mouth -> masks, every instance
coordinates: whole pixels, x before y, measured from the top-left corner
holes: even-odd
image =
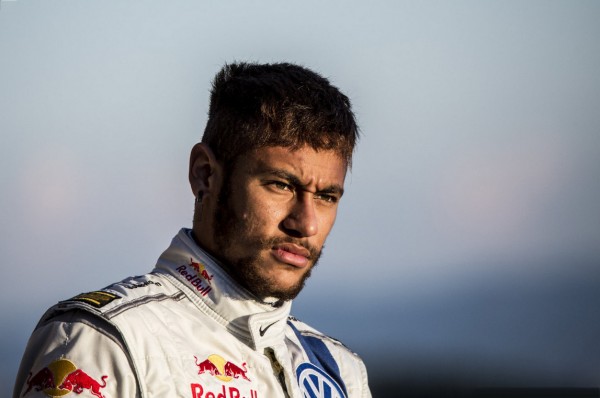
[[[289,243],[283,243],[272,247],[271,252],[274,257],[279,261],[293,266],[297,268],[305,268],[310,264],[310,260],[311,254],[309,250],[301,246],[295,244]]]

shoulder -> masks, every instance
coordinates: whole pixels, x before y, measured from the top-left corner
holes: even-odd
[[[135,368],[121,329],[123,325],[116,322],[120,315],[136,313],[133,317],[120,317],[132,320],[126,322],[134,323],[154,308],[155,303],[180,300],[183,293],[169,282],[168,278],[159,272],[128,278],[96,291],[82,293],[61,302],[50,308],[42,317],[30,338],[23,357],[15,386],[15,396],[40,394],[44,396],[63,395],[65,391],[75,388],[69,378],[84,377],[94,389],[93,393],[100,396],[107,392],[106,396],[137,396],[138,390]]]
[[[355,357],[360,360],[359,356],[343,343],[339,340],[333,337],[327,335],[323,333],[312,327],[306,323],[292,316],[289,316],[288,320],[292,327],[296,329],[298,333],[305,337],[309,337],[317,339],[325,343],[329,346],[334,347],[336,351]]]
[[[330,336],[326,335],[305,323],[293,317],[289,317],[289,324],[298,338],[305,351],[308,349],[314,353],[322,363],[330,363],[329,369],[336,369],[347,388],[349,397],[356,397],[367,398],[371,396],[368,385],[368,379],[366,367],[362,359],[339,340]]]
[[[31,336],[25,351],[15,386],[15,393],[24,391],[34,395],[36,391],[44,396],[61,393],[61,382],[68,389],[68,375],[74,372],[83,372],[96,382],[91,384],[96,388],[106,388],[107,396],[137,396],[137,380],[127,345],[115,320],[121,314],[132,313],[134,309],[140,309],[141,313],[133,317],[133,323],[138,318],[144,316],[145,309],[152,311],[152,304],[170,300],[177,300],[182,293],[170,283],[164,275],[159,273],[151,273],[145,275],[127,278],[96,291],[82,293],[61,302],[50,308],[42,317]]]
[[[99,290],[79,294],[71,298],[60,302],[51,308],[42,318],[41,323],[45,323],[66,312],[70,312],[74,310],[81,310],[107,320],[134,308],[139,308],[159,302],[173,300],[178,301],[183,297],[183,293],[169,282],[164,274],[156,272],[140,276],[130,277]]]
[[[25,394],[29,396],[49,396],[53,394],[61,395],[71,387],[74,380],[84,374],[89,377],[90,385],[102,393],[110,391],[110,396],[136,396],[137,390],[136,379],[123,343],[116,329],[96,316],[87,312],[75,309],[57,315],[39,324],[29,339],[16,380],[14,394],[19,397]]]

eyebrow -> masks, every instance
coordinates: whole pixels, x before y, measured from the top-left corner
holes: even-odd
[[[267,174],[278,177],[287,181],[293,185],[297,187],[305,188],[307,184],[303,184],[301,180],[295,175],[291,173],[284,170],[278,169],[268,169],[261,172],[261,174]],[[313,193],[324,194],[330,194],[339,195],[339,198],[343,196],[344,191],[343,187],[338,184],[331,184],[322,189],[321,189]]]

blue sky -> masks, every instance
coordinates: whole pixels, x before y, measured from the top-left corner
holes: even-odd
[[[495,369],[517,361],[540,383],[600,384],[600,356],[597,348],[599,295],[593,288],[600,275],[600,111],[600,3],[593,1],[456,1],[290,2],[104,1],[100,2],[21,0],[0,2],[0,208],[1,252],[5,274],[0,305],[7,326],[2,330],[1,388],[11,385],[27,337],[45,308],[58,300],[106,285],[129,275],[146,273],[180,227],[191,225],[193,197],[186,181],[189,150],[201,137],[206,117],[210,79],[226,61],[296,62],[314,69],[331,79],[351,98],[363,132],[336,226],[317,271],[294,308],[302,318],[348,343],[375,366],[384,353],[394,352],[407,368],[420,361],[443,367],[447,360],[465,355],[475,369],[485,362]]]

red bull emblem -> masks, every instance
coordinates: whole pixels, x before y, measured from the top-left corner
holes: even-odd
[[[34,375],[31,372],[27,380],[27,388],[23,395],[24,396],[33,390],[38,391],[43,391],[48,397],[60,397],[71,393],[82,394],[84,390],[88,390],[90,394],[99,398],[105,398],[99,389],[106,387],[106,380],[108,376],[104,375],[101,378],[102,384],[82,370],[77,368],[76,364],[66,359],[62,358],[52,362],[46,367],[40,370]]]
[[[192,398],[258,398],[258,393],[255,389],[239,388],[244,385],[249,386],[244,383],[251,381],[247,374],[248,371],[246,362],[243,362],[240,366],[216,354],[211,354],[205,360],[201,361],[195,356],[195,363],[198,369],[198,375],[204,374],[209,375],[222,382],[219,388],[215,389],[212,383],[212,388],[199,383],[190,383]],[[241,384],[225,384],[235,380],[245,381]]]
[[[212,290],[211,283],[212,278],[213,280],[213,275],[209,275],[208,272],[203,264],[195,262],[190,258],[190,265],[182,265],[176,268],[180,275],[181,275],[198,291],[200,295],[205,296]]]
[[[242,378],[250,382],[250,379],[246,376],[247,370],[246,363],[244,362],[241,367],[231,362],[226,360],[220,356],[212,353],[206,360],[198,363],[198,358],[194,356],[196,365],[198,366],[198,374],[208,373],[212,376],[216,376],[220,381],[228,382],[234,379]]]
[[[209,275],[208,272],[203,264],[201,263],[194,262],[192,258],[190,258],[190,265],[197,273],[200,276],[210,285],[214,275]]]

